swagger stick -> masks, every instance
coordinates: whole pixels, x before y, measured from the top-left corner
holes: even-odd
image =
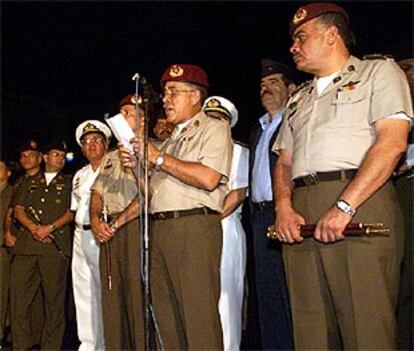
[[[105,245],[106,263],[107,272],[108,290],[112,290],[112,268],[111,256],[110,241],[106,241],[104,245]],[[108,208],[105,204],[102,210],[102,213],[103,219],[105,223],[108,223]]]
[[[384,227],[383,223],[351,223],[346,226],[344,232],[344,236],[387,236],[390,231],[390,229]],[[313,236],[316,229],[316,224],[307,224],[303,225],[300,225],[300,233],[301,237],[306,238],[314,237]],[[278,235],[273,224],[268,229],[267,238],[276,240],[278,239]]]
[[[53,234],[49,234],[49,236],[48,236],[51,240],[52,243],[57,250],[61,257],[68,261],[68,257],[63,253],[63,251],[57,241],[55,236]],[[33,218],[35,219],[38,224],[42,225],[41,219],[39,217],[35,209],[31,206],[30,205],[28,209]]]

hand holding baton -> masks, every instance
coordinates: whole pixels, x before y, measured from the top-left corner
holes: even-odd
[[[111,260],[111,254],[110,243],[111,242],[107,241],[104,243],[105,247],[106,261],[107,274],[108,286],[108,290],[112,290],[112,282],[111,265],[112,267]],[[107,224],[108,222],[108,210],[107,206],[104,206],[102,212],[103,219]]]
[[[349,223],[346,227],[343,233],[346,236],[350,236],[354,237],[357,236],[386,236],[390,233],[390,229],[384,227],[383,223]],[[316,229],[316,224],[305,224],[300,226],[300,236],[304,238],[312,238]],[[267,236],[270,239],[274,240],[278,240],[278,234],[275,229],[275,225],[271,225],[268,229]]]
[[[64,253],[56,239],[56,238],[53,234],[49,234],[48,237],[49,238],[50,238],[52,243],[57,250],[60,255],[66,260],[68,260],[68,258]],[[37,223],[38,224],[42,225],[41,221],[35,209],[31,206],[29,206],[28,209],[30,213]]]

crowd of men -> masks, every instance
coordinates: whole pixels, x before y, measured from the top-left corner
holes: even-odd
[[[346,11],[339,4],[309,3],[296,11],[290,23],[291,49],[296,68],[315,77],[299,86],[295,70],[278,61],[263,59],[260,97],[265,113],[252,128],[248,146],[232,140],[231,131],[240,117],[233,102],[221,96],[208,96],[208,75],[199,65],[173,64],[164,71],[160,81],[163,96],[163,111],[157,115],[150,101],[133,93],[119,103],[119,111],[136,137],[109,151],[112,132],[102,120],[86,120],[77,127],[75,137],[88,164],[71,177],[64,174],[66,143],[58,140],[41,147],[31,140],[19,149],[20,164],[25,173],[12,187],[7,183],[11,173],[6,162],[0,161],[1,231],[0,339],[11,342],[13,350],[31,350],[36,344],[42,350],[61,350],[65,328],[65,301],[69,269],[71,273],[80,350],[141,350],[149,347],[162,350],[240,350],[247,301],[255,305],[262,350],[413,349],[412,298],[412,196],[414,152],[408,139],[413,117],[412,105],[414,58],[397,62],[380,54],[359,59],[351,54],[354,38]],[[253,246],[254,280],[246,283],[247,256],[246,233],[241,221],[242,205],[248,200]],[[149,199],[149,267],[143,259],[145,197]],[[145,110],[157,116],[154,131],[156,139],[146,139],[144,132]],[[146,319],[145,268],[149,268],[151,322]],[[355,224],[364,223],[374,234],[368,235]],[[255,289],[257,302],[246,298]],[[148,330],[153,337],[150,346],[146,337]],[[147,168],[149,185],[144,183]]]

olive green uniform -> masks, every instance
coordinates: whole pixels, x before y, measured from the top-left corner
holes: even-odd
[[[140,273],[141,266],[139,220],[135,219],[119,229],[111,240],[101,246],[100,255],[100,270],[102,290],[102,306],[105,346],[109,350],[137,350],[145,348],[142,290],[142,285]],[[122,166],[116,150],[107,154],[102,161],[98,177],[90,189],[99,193],[110,218],[123,211],[137,195],[138,191],[134,174],[131,170]],[[112,275],[112,286],[110,291],[108,285],[108,273]]]
[[[16,234],[16,245],[13,251],[14,256],[11,267],[10,291],[11,295],[11,320],[13,348],[18,349],[29,349],[34,343],[30,322],[30,308],[37,293],[41,289],[43,293],[44,301],[45,318],[40,346],[43,349],[57,350],[61,348],[63,335],[65,328],[65,302],[67,274],[69,266],[69,259],[65,260],[59,253],[56,247],[51,243],[41,243],[35,240],[30,232],[20,225]],[[51,224],[63,215],[69,209],[71,190],[71,177],[63,174],[57,174],[47,187],[43,173],[39,173],[33,176],[27,177],[21,183],[13,200],[13,205],[24,207],[25,211],[32,220],[36,222],[35,218],[28,209],[33,208],[42,224]],[[69,225],[65,225],[53,232],[59,246],[67,258],[71,257],[71,237]]]
[[[6,183],[0,186],[0,258],[0,342],[4,338],[5,334],[5,328],[7,325],[7,318],[9,311],[9,282],[10,260],[10,254],[4,246],[4,228],[5,218],[7,211],[12,195],[13,190],[12,186]]]
[[[295,344],[298,349],[391,349],[395,348],[395,311],[403,244],[402,217],[393,186],[388,182],[359,208],[353,222],[382,223],[391,230],[387,237],[348,237],[344,240],[330,244],[325,244],[306,238],[302,243],[283,246],[283,254],[291,304],[294,328]],[[286,149],[293,152],[292,179],[298,178],[314,172],[328,172],[358,168],[370,147],[375,141],[375,122],[398,113],[413,116],[409,89],[404,74],[391,59],[361,60],[351,56],[338,74],[321,93],[317,92],[316,80],[303,87],[289,101],[281,132],[272,150]],[[338,197],[349,182],[344,175],[340,180],[325,181],[312,185],[297,188],[293,190],[293,207],[310,223],[316,223],[323,214],[334,205]]]
[[[220,173],[222,177],[220,185],[211,192],[185,184],[167,173],[154,171],[151,178],[152,195],[150,209],[153,218],[151,252],[151,279],[152,295],[156,318],[160,331],[163,348],[180,350],[193,349],[204,349],[215,350],[223,348],[222,333],[218,309],[218,304],[220,293],[220,265],[222,242],[222,231],[219,213],[222,209],[223,200],[226,193],[226,183],[230,173],[232,145],[228,123],[209,118],[202,111],[194,116],[183,129],[176,128],[171,137],[158,147],[167,154],[184,161],[200,163]],[[170,215],[174,213],[173,218],[163,219],[164,214]],[[191,215],[195,210],[200,212]]]

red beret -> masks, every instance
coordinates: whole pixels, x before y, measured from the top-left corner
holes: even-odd
[[[326,13],[338,13],[342,15],[345,19],[346,23],[349,24],[349,17],[346,11],[340,6],[336,4],[332,3],[325,2],[323,3],[310,3],[306,5],[299,8],[295,13],[290,23],[290,35],[292,35],[298,27],[312,19]]]
[[[177,81],[193,83],[201,86],[207,88],[209,87],[207,76],[206,72],[200,67],[195,65],[187,64],[174,64],[166,69],[163,74],[161,78],[160,84],[162,89],[167,81]]]
[[[125,97],[120,101],[119,106],[120,110],[123,106],[128,105],[133,105],[135,106],[138,99],[138,104],[141,105],[142,103],[142,98],[136,94],[134,93],[132,94],[130,94]]]

